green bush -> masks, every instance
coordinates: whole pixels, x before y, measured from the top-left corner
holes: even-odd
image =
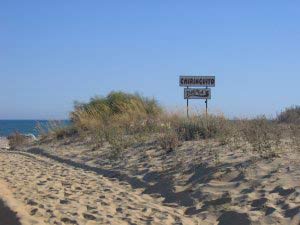
[[[75,125],[85,129],[90,129],[99,128],[104,129],[104,127],[109,127],[112,123],[116,124],[121,127],[128,132],[134,131],[140,129],[143,125],[147,124],[162,113],[162,109],[159,105],[155,99],[149,99],[141,96],[137,94],[129,94],[122,92],[112,92],[105,97],[97,97],[93,98],[87,103],[76,103],[74,109],[74,110],[71,114],[71,119]]]
[[[157,130],[158,119],[163,111],[161,107],[155,99],[150,99],[137,94],[130,94],[122,92],[112,92],[105,97],[94,97],[87,103],[75,103],[74,110],[70,115],[72,123],[77,130],[80,130],[90,134],[92,138],[92,143],[99,147],[103,145],[104,142],[109,142],[113,150],[114,155],[118,155],[121,150],[126,148],[140,138],[141,135]]]

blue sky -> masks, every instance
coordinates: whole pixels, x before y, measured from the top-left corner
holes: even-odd
[[[216,86],[212,91],[212,99],[209,104],[211,110],[224,112],[228,116],[254,116],[259,114],[274,115],[289,105],[300,104],[300,24],[299,1],[173,1],[118,0],[106,1],[97,0],[79,1],[57,1],[17,1],[0,1],[0,119],[56,119],[67,118],[75,100],[84,101],[95,95],[105,95],[112,90],[121,90],[131,92],[138,92],[144,95],[157,98],[165,107],[184,109],[183,88],[179,87],[178,76],[182,74],[201,75],[216,75]],[[194,99],[191,106],[200,109],[204,107],[204,101]]]

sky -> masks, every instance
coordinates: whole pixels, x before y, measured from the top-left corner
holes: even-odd
[[[67,119],[75,100],[85,102],[95,95],[104,96],[114,89],[133,93],[137,92],[146,96],[155,97],[165,108],[184,110],[186,102],[183,98],[183,88],[179,86],[179,75],[216,75],[216,85],[212,90],[212,98],[209,102],[209,111],[214,112],[221,112],[230,117],[252,117],[263,114],[270,116],[274,116],[288,106],[300,104],[300,2],[276,0],[229,1],[129,0],[88,0],[82,1],[72,0],[60,0],[44,1],[36,0],[20,1],[12,0],[8,1],[0,0],[0,119]],[[202,111],[205,105],[203,100],[191,100],[191,108]]]

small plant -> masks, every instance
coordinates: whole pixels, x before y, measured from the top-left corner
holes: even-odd
[[[38,121],[35,127],[36,131],[39,133],[40,139],[41,140],[48,138],[62,139],[68,137],[72,136],[78,133],[78,128],[76,128],[73,124],[69,124],[64,121],[56,120],[52,120],[54,121],[49,121],[43,124],[39,122]]]
[[[239,149],[243,146],[244,142],[244,138],[242,132],[238,129],[240,129],[240,121],[236,121],[233,123],[235,123],[234,127],[232,131],[231,136],[229,143],[232,148],[235,149]],[[243,150],[244,151],[245,151],[244,147]]]
[[[9,145],[11,149],[16,149],[21,146],[27,143],[28,141],[26,137],[18,132],[16,132],[14,133],[10,135],[9,135],[7,139],[9,140]]]
[[[104,132],[104,136],[105,140],[109,143],[111,150],[109,157],[109,158],[114,159],[121,157],[124,150],[132,146],[137,142],[137,138],[136,135],[127,135],[122,132],[124,132],[122,129],[114,127],[113,127],[109,129],[108,129]]]
[[[295,150],[300,151],[300,125],[297,125],[294,124],[290,125],[291,136],[291,140],[292,148],[297,149]]]
[[[97,128],[99,129],[94,129],[94,130],[90,132],[89,136],[91,137],[91,141],[90,142],[95,145],[95,147],[96,149],[101,147],[103,146],[106,139],[105,138],[105,134],[104,130]]]
[[[220,143],[220,145],[227,145],[232,143],[238,141],[240,134],[239,136],[238,131],[234,122],[224,119],[223,119],[220,121],[219,130],[217,134],[217,137]]]
[[[213,160],[215,164],[215,165],[219,165],[221,163],[220,156],[219,152],[216,150],[214,151]]]
[[[70,125],[70,126],[61,127],[57,127],[56,129],[52,131],[56,139],[62,139],[68,137],[73,136],[78,133],[78,131],[74,126]]]
[[[190,118],[186,118],[181,116],[173,116],[168,118],[166,124],[168,124],[171,129],[175,130],[180,138],[185,141],[204,139],[213,138],[224,138],[224,140],[228,137],[227,133],[228,129],[228,121],[222,116],[208,115],[208,116],[200,114],[202,115],[192,116]]]
[[[174,130],[169,129],[164,132],[165,133],[160,134],[158,138],[158,142],[161,148],[166,150],[168,151],[172,151],[176,149],[179,146],[180,142],[178,135]]]
[[[273,122],[269,120],[267,120],[265,116],[263,116],[252,120],[244,121],[241,130],[243,134],[245,140],[252,146],[252,150],[260,154],[260,156],[269,158],[270,157],[276,156],[277,151],[281,142],[281,135],[280,130],[278,133],[277,127],[273,127],[276,125],[271,123]]]
[[[35,128],[35,129],[39,135],[41,139],[43,139],[47,137],[48,131],[45,126],[45,124],[44,126],[41,122],[37,122]]]

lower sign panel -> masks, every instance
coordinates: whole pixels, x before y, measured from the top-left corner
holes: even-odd
[[[187,99],[211,99],[211,89],[207,88],[185,88],[184,91],[184,98]]]

